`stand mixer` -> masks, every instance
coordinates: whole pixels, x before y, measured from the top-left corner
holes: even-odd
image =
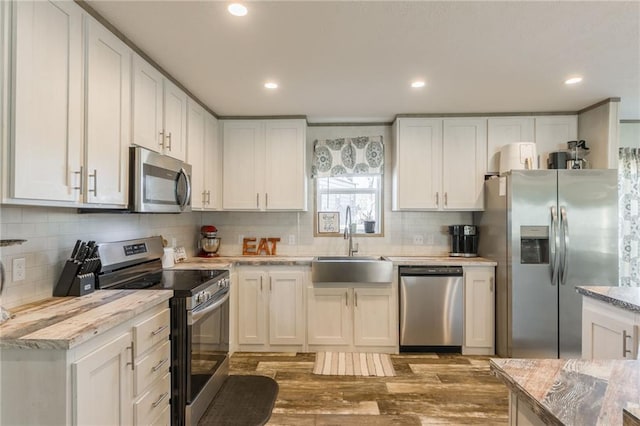
[[[199,241],[199,245],[200,251],[198,254],[199,257],[215,257],[219,256],[217,252],[219,248],[221,239],[217,237],[217,228],[212,225],[206,225],[202,226],[200,231],[201,237]]]

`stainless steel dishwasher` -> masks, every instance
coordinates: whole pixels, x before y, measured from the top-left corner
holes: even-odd
[[[463,272],[462,267],[439,266],[400,266],[399,271],[400,277],[399,296],[400,330],[400,352],[428,351],[451,352],[461,350],[463,335]]]

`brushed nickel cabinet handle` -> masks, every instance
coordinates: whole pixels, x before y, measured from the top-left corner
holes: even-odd
[[[624,359],[625,358],[627,357],[627,354],[631,354],[633,352],[629,349],[627,349],[627,339],[631,339],[632,336],[629,333],[628,335],[626,330],[623,330],[623,351],[622,355]]]
[[[159,328],[152,332],[151,333],[152,336],[155,336],[159,334],[165,330],[168,329],[169,326],[167,325],[166,325],[159,327]]]
[[[165,141],[164,131],[160,131],[159,134],[160,137],[159,146],[163,148],[163,150],[165,146],[164,139]]]
[[[131,353],[131,361],[126,364],[131,366],[131,370],[133,371],[135,366],[134,361],[134,343],[132,340],[131,345],[132,346],[128,346],[127,349],[130,349]]]
[[[264,277],[260,276],[260,291],[264,290],[263,289],[263,278]]]
[[[84,179],[83,181],[84,167],[82,166],[80,166],[80,170],[76,172],[71,172],[75,175],[79,175],[79,186],[72,187],[72,189],[80,191],[79,192],[79,194],[83,194],[83,185]]]
[[[173,133],[169,132],[167,138],[168,138],[168,142],[167,149],[170,151],[172,151],[172,134]]]
[[[152,372],[155,372],[162,368],[165,364],[167,364],[169,360],[168,358],[165,358],[162,360],[152,368]]]
[[[93,175],[89,174],[89,178],[93,177],[94,181],[93,182],[93,189],[88,190],[88,192],[93,192],[94,196],[97,196],[97,171],[98,170],[94,169],[94,173]]]
[[[269,289],[271,293],[272,290],[272,277],[269,277]]]
[[[155,408],[168,396],[168,392],[165,392],[160,396],[158,400],[156,400],[153,404],[152,402],[152,407]]]
[[[259,193],[257,193],[256,196],[256,208],[259,208]]]
[[[348,293],[346,290],[345,295],[345,306],[348,306]]]
[[[439,192],[436,192],[436,208],[440,207],[439,206]]]
[[[446,191],[444,194],[444,206],[447,207],[448,203],[448,194]]]
[[[490,279],[490,292],[493,292],[494,290],[494,279],[492,276]]]
[[[268,208],[268,193],[265,193],[265,208]]]
[[[357,298],[358,293],[356,291],[354,294],[355,303],[355,307],[359,306],[358,305],[358,296]]]
[[[211,204],[210,191],[211,190],[208,190],[206,191],[207,195],[207,202],[206,200],[207,205],[210,205]]]

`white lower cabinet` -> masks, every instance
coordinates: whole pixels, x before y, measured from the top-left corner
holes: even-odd
[[[639,355],[640,335],[640,315],[588,297],[583,297],[582,324],[582,358],[587,359],[637,359]]]
[[[170,395],[171,391],[170,368],[170,318],[168,306],[165,302],[104,333],[70,349],[53,349],[39,348],[29,349],[5,347],[0,348],[1,366],[2,410],[0,414],[0,424],[77,425],[125,425],[170,424]]]
[[[495,267],[464,267],[464,343],[462,349],[462,354],[475,355],[493,355],[495,351],[494,341],[495,327],[495,286],[494,281]]]
[[[276,267],[240,267],[237,274],[238,300],[238,343],[241,350],[246,349],[265,351],[272,350],[280,350],[284,347],[295,349],[302,349],[305,341],[304,300],[303,292],[308,272],[306,268]]]
[[[307,330],[309,347],[314,350],[331,349],[395,352],[397,344],[397,336],[396,299],[393,293],[391,284],[374,287],[331,287],[307,286]]]

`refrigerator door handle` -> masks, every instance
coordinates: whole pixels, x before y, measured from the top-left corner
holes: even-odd
[[[560,221],[562,232],[563,245],[562,252],[562,260],[560,274],[560,282],[563,286],[566,284],[568,272],[568,261],[569,241],[569,237],[568,218],[566,209],[563,205],[560,209]]]
[[[558,232],[558,219],[557,210],[555,206],[550,207],[551,217],[551,238],[550,251],[551,265],[550,263],[551,271],[551,283],[553,286],[557,282],[558,276],[559,258],[558,260],[559,252],[558,248],[560,243]]]

